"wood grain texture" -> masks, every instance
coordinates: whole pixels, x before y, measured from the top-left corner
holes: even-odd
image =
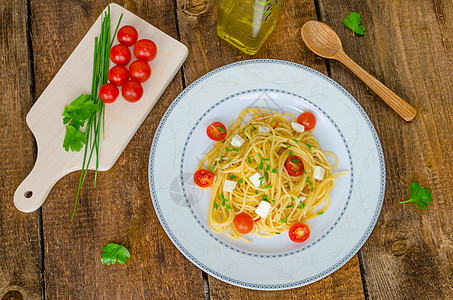
[[[358,63],[416,108],[419,113],[412,122],[406,123],[391,112],[390,108],[376,100],[374,94],[340,63],[334,61],[330,62],[330,75],[357,98],[371,118],[381,140],[387,167],[386,195],[381,215],[374,231],[361,251],[366,289],[370,299],[453,299],[453,222],[451,216],[453,212],[453,178],[451,170],[453,166],[452,126],[453,110],[453,74],[451,65],[453,33],[453,6],[451,1],[399,1],[395,0],[379,1],[335,1],[319,0],[322,21],[328,24],[339,34],[346,52]],[[433,201],[427,210],[421,210],[412,204],[398,204],[409,197],[409,187],[412,181],[417,181],[423,186],[432,189]],[[361,13],[367,31],[363,37],[355,36],[341,23],[351,10]]]
[[[277,26],[265,44],[255,56],[249,56],[244,54],[218,37],[216,32],[217,12],[217,1],[194,1],[178,0],[178,17],[181,40],[189,49],[189,55],[184,65],[184,77],[187,85],[191,83],[206,73],[218,67],[241,60],[257,58],[271,58],[288,60],[306,65],[326,74],[326,66],[324,60],[316,56],[304,47],[300,35],[300,29],[305,21],[316,19],[314,2],[310,1],[283,1],[283,5]],[[364,296],[357,254],[344,266],[330,276],[316,283],[296,289],[276,292],[255,291],[233,286],[209,276],[209,292],[212,299],[243,299],[262,298],[267,299],[284,298],[295,299],[343,298],[363,298]]]
[[[31,87],[32,84],[27,26],[27,9],[25,1],[0,1],[0,87],[1,91],[0,98],[0,138],[1,142],[0,147],[0,189],[1,193],[0,208],[0,278],[0,299],[11,297],[29,299],[40,299],[42,290],[41,285],[41,253],[39,231],[39,213],[27,214],[21,213],[15,209],[12,201],[15,189],[33,165],[34,145],[31,133],[25,123],[25,115],[33,103]]]
[[[181,75],[179,72],[110,171],[98,173],[98,187],[92,188],[93,172],[89,173],[84,185],[74,222],[69,222],[74,203],[80,172],[70,174],[59,181],[50,193],[43,210],[44,250],[46,296],[50,299],[76,298],[81,299],[153,299],[184,298],[187,294],[199,299],[204,295],[202,272],[182,256],[166,236],[155,214],[150,197],[148,183],[148,158],[153,135],[159,121],[167,107],[182,89]],[[35,1],[31,5],[36,83],[36,96],[41,93],[109,1],[73,1],[69,2],[55,1]],[[173,37],[178,39],[173,1],[128,1],[118,3]],[[100,261],[101,249],[109,242],[124,243],[131,253],[131,257],[125,265],[103,266]]]

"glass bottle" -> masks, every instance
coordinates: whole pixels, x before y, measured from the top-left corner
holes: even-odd
[[[217,32],[219,36],[247,54],[252,55],[256,54],[276,26],[277,21],[281,5],[281,0],[219,0],[217,26]]]

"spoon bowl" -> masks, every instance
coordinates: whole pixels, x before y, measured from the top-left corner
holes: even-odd
[[[335,56],[338,52],[343,50],[341,41],[337,34],[327,25],[321,22],[315,21],[307,21],[303,26],[301,30],[301,34],[304,41],[307,46],[311,51],[320,56],[326,58],[336,58]]]
[[[344,53],[341,41],[337,34],[327,25],[321,22],[315,21],[309,21],[304,24],[301,30],[301,35],[303,40],[309,49],[316,54],[324,58],[335,59],[341,62],[360,78],[366,84],[385,102],[404,119],[408,121],[412,120],[416,114],[416,110],[405,101],[354,62],[351,58]]]

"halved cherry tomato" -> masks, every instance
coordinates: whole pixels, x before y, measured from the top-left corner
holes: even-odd
[[[237,214],[234,219],[233,222],[234,226],[236,230],[239,234],[246,234],[252,231],[254,226],[252,217],[248,214],[244,212],[243,213]]]
[[[208,170],[204,169],[199,169],[201,170],[197,170],[194,175],[194,182],[199,186],[205,188],[210,186],[213,182],[214,178],[214,174]]]
[[[132,80],[128,80],[122,87],[121,91],[122,93],[123,98],[127,101],[132,102],[136,102],[141,99],[141,98],[143,94],[143,88],[141,84],[137,82]]]
[[[285,164],[285,167],[289,174],[289,175],[294,176],[300,176],[302,175],[304,170],[304,166],[302,160],[298,157],[294,155],[287,157]]]
[[[297,243],[301,243],[307,240],[310,236],[310,231],[309,227],[306,224],[298,223],[292,226],[289,230],[289,237],[292,241]]]
[[[120,43],[125,45],[129,47],[133,45],[134,45],[138,38],[138,34],[137,30],[134,27],[127,25],[120,28],[117,34],[117,38]]]
[[[114,46],[113,46],[110,51],[110,57],[112,61],[116,64],[121,65],[127,65],[129,62],[131,58],[131,53],[129,49],[129,48],[122,44],[118,44]]]
[[[310,130],[314,128],[316,124],[316,118],[313,113],[307,111],[302,113],[297,117],[297,122],[305,127],[305,130]]]
[[[157,53],[157,47],[155,43],[151,40],[147,39],[142,39],[138,41],[137,41],[134,46],[134,53],[137,59],[142,59],[148,61],[150,61],[154,59]]]
[[[126,67],[125,67],[121,65],[117,65],[113,67],[108,71],[108,78],[110,82],[118,86],[120,86],[124,84],[129,78],[129,73]]]
[[[117,98],[119,94],[119,90],[118,90],[117,86],[111,83],[107,83],[103,85],[102,85],[99,91],[99,96],[102,101],[106,103],[113,103]]]
[[[227,134],[227,131],[225,126],[220,122],[213,122],[212,124],[207,127],[207,134],[209,138],[215,141],[219,141],[225,138]]]
[[[150,78],[151,74],[151,68],[146,60],[136,60],[130,64],[129,69],[129,74],[131,79],[140,83],[142,83],[146,81]]]

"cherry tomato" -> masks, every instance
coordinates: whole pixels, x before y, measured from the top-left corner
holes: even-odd
[[[137,82],[132,80],[128,80],[122,87],[122,95],[124,99],[130,102],[136,102],[141,99],[141,98],[143,94],[143,88],[141,84]]]
[[[117,86],[111,83],[107,83],[103,85],[102,85],[99,91],[99,96],[103,102],[108,103],[113,103],[117,98],[119,94],[119,90],[118,90]]]
[[[233,222],[236,231],[240,234],[246,234],[252,231],[254,226],[252,217],[248,214],[243,212],[244,213],[237,214],[234,219]]]
[[[316,124],[316,119],[313,113],[309,112],[302,112],[297,118],[297,122],[305,127],[305,130],[310,130],[314,128]]]
[[[129,47],[133,45],[134,45],[138,38],[138,34],[137,30],[134,27],[127,25],[120,28],[117,34],[117,38],[120,43]]]
[[[225,126],[220,122],[213,122],[212,124],[207,127],[207,134],[209,138],[215,141],[219,141],[225,138],[227,134],[227,131]]]
[[[294,176],[300,176],[303,174],[304,168],[302,161],[300,158],[294,155],[287,157],[285,164],[285,167],[289,174],[289,175]]]
[[[108,78],[110,82],[118,86],[120,86],[124,84],[129,78],[129,73],[126,67],[125,67],[121,65],[117,65],[113,67],[108,71]]]
[[[122,44],[118,44],[114,46],[113,46],[110,51],[110,57],[112,61],[116,64],[121,65],[127,65],[129,62],[131,58],[131,53],[129,49],[129,48]]]
[[[154,59],[157,53],[157,48],[156,44],[152,41],[148,39],[142,39],[138,41],[137,41],[135,45],[134,46],[134,55],[135,55],[137,59],[142,59],[148,61],[150,61]]]
[[[300,243],[306,241],[310,236],[310,231],[309,227],[306,224],[298,223],[292,226],[289,230],[289,237],[293,242]]]
[[[214,174],[211,172],[205,169],[199,169],[201,170],[197,170],[194,175],[194,182],[199,186],[205,188],[210,186],[213,182],[214,178]]]
[[[151,75],[151,68],[146,60],[134,60],[129,67],[129,74],[132,80],[142,83],[148,80]]]

